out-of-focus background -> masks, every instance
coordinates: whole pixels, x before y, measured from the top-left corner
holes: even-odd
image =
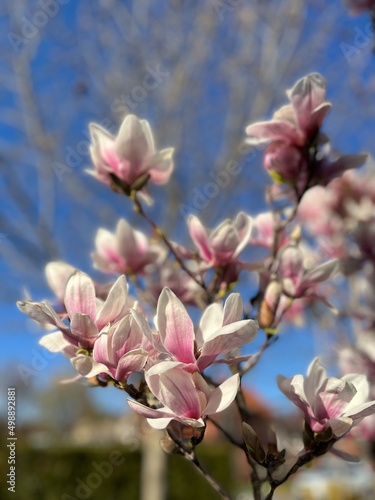
[[[374,77],[375,62],[370,17],[365,14],[351,18],[341,1],[259,0],[133,0],[3,0],[0,5],[1,40],[0,149],[1,174],[0,240],[2,284],[1,297],[0,402],[6,401],[6,387],[17,387],[17,424],[20,434],[18,486],[28,492],[16,498],[138,498],[142,440],[147,430],[127,412],[124,394],[115,390],[87,387],[82,383],[61,386],[57,381],[74,374],[67,359],[47,352],[37,344],[42,331],[16,309],[15,300],[31,297],[35,300],[53,298],[44,278],[44,267],[50,260],[64,260],[89,273],[99,281],[109,280],[93,270],[90,255],[98,226],[113,230],[120,216],[146,230],[126,200],[84,173],[90,165],[88,123],[94,120],[115,134],[125,114],[132,113],[150,122],[159,148],[174,146],[176,169],[170,184],[151,190],[155,200],[155,217],[172,238],[190,245],[185,229],[185,215],[192,210],[210,227],[242,210],[254,215],[267,209],[263,193],[269,177],[263,172],[261,151],[254,155],[243,148],[244,129],[250,122],[270,118],[274,110],[286,101],[285,91],[300,77],[317,70],[327,79],[328,98],[334,105],[324,127],[336,149],[342,153],[373,152]],[[286,415],[291,408],[276,387],[275,375],[302,373],[327,340],[307,322],[301,326],[287,326],[274,349],[270,349],[248,379],[248,393],[257,415]],[[216,172],[222,170],[230,162],[239,162],[238,174],[212,199],[197,208],[196,201]],[[78,479],[85,481],[96,463],[106,462],[114,449],[126,458],[126,465],[112,465],[110,481],[100,472],[101,484],[78,492]],[[213,459],[224,482],[234,485],[235,459],[220,440]],[[169,497],[178,500],[182,484],[191,485],[190,471],[171,458]],[[249,297],[254,283],[250,281],[242,284]],[[236,492],[238,499],[247,499],[246,489]],[[202,498],[210,498],[211,493],[202,488]],[[127,450],[136,452],[130,460]]]

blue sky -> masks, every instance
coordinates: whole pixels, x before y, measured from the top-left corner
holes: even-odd
[[[320,71],[327,79],[328,97],[333,103],[333,108],[325,127],[335,147],[345,153],[373,152],[373,107],[372,92],[375,88],[375,58],[371,53],[372,42],[368,34],[368,16],[350,17],[338,4],[335,30],[333,35],[328,36],[329,43],[310,56],[305,41],[310,37],[309,29],[330,30],[325,22],[325,12],[319,7],[323,2],[307,2],[309,20],[296,54],[303,62],[289,74],[283,75],[282,89],[276,86],[270,111],[285,101],[284,89],[292,86],[296,78],[312,71]],[[60,122],[57,118],[65,109],[71,122],[60,149],[54,153],[57,162],[64,158],[66,145],[76,146],[83,138],[89,122],[110,115],[105,102],[100,100],[95,88],[100,85],[105,86],[105,68],[103,68],[103,81],[92,82],[86,68],[80,62],[79,46],[75,14],[79,6],[74,2],[67,2],[41,33],[41,47],[32,65],[37,93],[48,96],[48,108],[44,107],[44,119],[52,131],[59,131]],[[37,343],[41,331],[17,310],[15,300],[29,294],[36,300],[52,297],[43,277],[43,267],[49,260],[42,253],[35,267],[18,267],[10,264],[3,252],[0,264],[3,286],[2,301],[0,307],[3,335],[0,362],[4,370],[10,367],[28,367],[33,370],[32,380],[42,386],[64,371],[73,374],[68,361],[61,356],[49,357]],[[306,324],[303,328],[287,326],[275,345],[270,348],[248,378],[248,384],[272,406],[284,410],[289,405],[277,389],[275,380],[278,373],[289,375],[304,373],[309,363],[319,350],[310,325]],[[92,274],[91,262],[88,257],[93,248],[93,239],[98,226],[103,222],[91,217],[90,202],[71,200],[64,183],[60,183],[52,176],[55,195],[54,213],[43,214],[54,218],[55,237],[59,247],[59,257]],[[207,149],[207,156],[216,162],[220,154],[224,131],[220,125],[220,113],[224,112],[229,100],[224,87],[215,72],[217,64],[224,58],[231,58],[236,50],[229,11],[225,21],[220,27],[217,49],[203,73],[192,73],[196,84],[204,87],[203,97],[208,105],[204,110],[196,105],[197,117],[195,127],[200,130],[200,139]],[[30,154],[26,160],[11,160],[2,165],[7,171],[0,181],[0,190],[3,205],[2,216],[17,225],[18,232],[9,233],[6,223],[1,230],[1,242],[20,254],[28,252],[21,235],[33,229],[26,225],[23,210],[17,210],[9,193],[9,169],[22,171],[21,181],[26,187],[35,210],[35,222],[42,210],[49,210],[40,200],[40,183],[35,174],[37,170]],[[70,182],[82,182],[102,201],[108,203],[117,217],[130,214],[129,204],[85,175],[84,170],[88,162],[86,157],[70,175]],[[191,152],[195,146],[186,129],[187,138],[176,154],[176,174],[183,183],[194,167],[203,171],[202,178],[208,180],[209,165],[196,165]],[[240,192],[236,196],[237,207],[252,214],[265,210],[263,193]],[[24,134],[8,123],[0,123],[3,148],[22,148],[27,140]],[[98,404],[112,411],[121,411],[124,407],[124,394],[99,390],[93,396]],[[158,123],[159,111],[156,92],[136,111],[153,123]],[[267,179],[262,170],[260,155],[250,164],[238,179],[238,190],[245,175],[256,182]],[[5,19],[1,46],[4,68],[8,65],[10,23]],[[6,110],[17,106],[17,100],[9,85],[1,92],[0,101]],[[163,188],[159,188],[156,204],[157,217],[161,220],[166,210],[163,200]],[[207,215],[217,224],[226,214],[226,204],[219,198],[216,215]],[[90,90],[79,97],[68,90],[83,82]],[[53,34],[59,22],[66,28],[66,38],[59,40]],[[154,23],[160,23],[166,3],[161,1],[156,9]],[[76,217],[81,220],[82,234],[70,229]],[[181,218],[172,237],[178,238],[184,227]],[[161,59],[161,63],[174,75],[172,62]],[[30,11],[23,15],[31,17],[38,7],[30,1]],[[124,64],[130,71],[135,61],[130,57]],[[53,69],[53,76],[44,69],[47,64]],[[244,73],[241,77],[252,79],[257,77]],[[12,30],[21,29],[20,17],[17,24]],[[114,229],[115,221],[114,217],[109,228]],[[113,116],[113,124],[118,120],[118,116]],[[243,135],[238,137],[238,144],[243,140]],[[185,193],[187,203],[191,194]],[[31,43],[22,50],[30,50]]]

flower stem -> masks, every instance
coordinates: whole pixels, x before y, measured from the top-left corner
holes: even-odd
[[[157,235],[165,244],[169,250],[173,255],[180,268],[188,274],[204,291],[208,299],[210,299],[211,295],[204,282],[202,278],[198,277],[193,272],[188,269],[174,247],[165,234],[161,228],[146,214],[135,192],[131,197],[133,201],[134,205],[134,210],[146,220],[151,226],[154,230]]]

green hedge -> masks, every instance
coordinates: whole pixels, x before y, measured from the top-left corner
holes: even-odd
[[[68,449],[51,449],[39,450],[24,448],[17,448],[16,494],[8,492],[5,477],[8,468],[3,455],[0,460],[1,478],[0,488],[1,488],[0,498],[18,500],[82,500],[86,498],[92,500],[139,500],[140,452],[131,453],[120,446],[116,450]],[[217,500],[219,497],[191,465],[179,456],[173,455],[168,457],[168,500]],[[234,492],[233,466],[231,462],[228,447],[223,446],[215,449],[201,447],[196,451],[201,461],[226,490]]]

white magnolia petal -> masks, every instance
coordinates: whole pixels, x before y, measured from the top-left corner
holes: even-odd
[[[207,415],[220,412],[227,408],[233,401],[236,397],[240,382],[239,374],[235,374],[224,382],[218,387],[214,389],[211,393],[209,397],[208,403],[204,411],[204,414]]]

